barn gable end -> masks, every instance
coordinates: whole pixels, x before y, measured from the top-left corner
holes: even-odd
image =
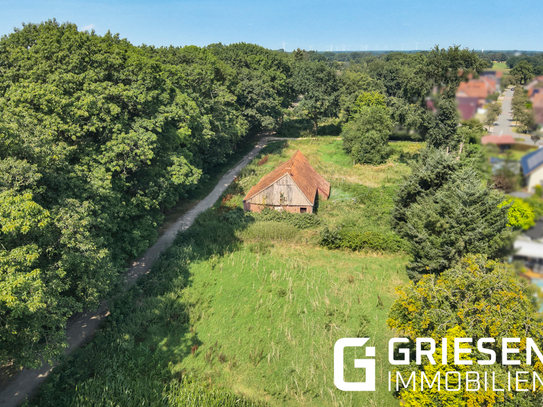
[[[264,207],[268,207],[291,212],[312,212],[316,202],[317,195],[324,199],[328,199],[330,192],[330,184],[315,171],[301,152],[297,151],[293,157],[262,178],[257,185],[253,186],[244,199],[244,209],[247,211],[261,211]]]
[[[245,201],[255,204],[264,205],[278,206],[287,204],[292,205],[313,205],[313,202],[305,196],[301,190],[288,173],[287,173],[273,183],[250,198]]]

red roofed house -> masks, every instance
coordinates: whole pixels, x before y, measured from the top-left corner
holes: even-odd
[[[533,100],[532,105],[535,118],[535,122],[543,125],[543,93],[537,93],[533,98]]]
[[[475,116],[477,112],[478,104],[478,98],[462,97],[458,97],[456,98],[458,105],[458,109],[460,113],[463,120],[468,120]]]
[[[525,89],[530,90],[528,89],[540,87],[540,85],[543,81],[543,74],[542,76],[538,76],[532,79],[529,83],[525,85]]]
[[[495,79],[494,81],[492,78],[485,76],[481,76],[480,80],[484,81],[488,84],[488,88],[489,94],[496,92],[497,88],[497,84]]]
[[[259,212],[266,207],[296,213],[312,213],[319,197],[328,199],[330,192],[330,183],[317,173],[299,150],[290,159],[262,178],[257,184],[250,189],[243,201],[245,211]]]
[[[499,146],[502,151],[511,147],[515,142],[514,138],[510,135],[487,135],[482,137],[481,142],[483,145],[490,144],[494,144],[498,146]]]
[[[485,80],[471,80],[468,82],[462,82],[459,87],[457,91],[456,96],[457,100],[463,97],[475,98],[478,100],[477,105],[479,108],[483,108],[486,102],[488,95],[492,93],[492,86]]]

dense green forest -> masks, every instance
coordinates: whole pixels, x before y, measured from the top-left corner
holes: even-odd
[[[69,316],[88,307],[93,307],[115,286],[127,260],[140,254],[156,239],[163,212],[184,197],[251,134],[275,127],[295,96],[288,84],[292,69],[287,56],[252,45],[213,46],[203,49],[193,47],[161,49],[134,46],[117,36],[80,32],[75,25],[52,22],[27,26],[0,40],[0,222],[1,226],[0,283],[0,339],[0,361],[33,366],[56,355],[64,341],[64,327]]]
[[[247,44],[171,47],[135,46],[117,35],[78,31],[74,24],[52,22],[25,25],[0,41],[0,363],[31,367],[58,356],[65,341],[64,331],[68,318],[76,312],[95,306],[117,288],[128,260],[141,254],[155,239],[166,210],[185,198],[251,137],[263,131],[276,131],[279,135],[322,134],[344,135],[346,152],[357,162],[381,163],[391,154],[386,145],[389,139],[425,140],[430,147],[457,149],[464,144],[464,155],[476,157],[482,128],[469,125],[458,128],[459,120],[454,101],[455,88],[472,73],[478,74],[489,65],[477,53],[456,47],[420,53],[352,54],[349,63],[340,63],[339,57],[299,50],[290,54]],[[368,151],[380,151],[379,155],[368,159]],[[363,139],[362,132],[371,132],[371,138]]]

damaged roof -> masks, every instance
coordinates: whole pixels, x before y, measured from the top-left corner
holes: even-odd
[[[330,183],[321,176],[316,171],[309,163],[303,154],[298,150],[290,159],[265,176],[254,186],[250,189],[244,200],[248,200],[281,178],[288,173],[295,183],[310,202],[314,204],[316,193],[319,192],[327,199],[330,194]]]

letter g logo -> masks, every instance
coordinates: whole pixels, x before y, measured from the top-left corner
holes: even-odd
[[[344,375],[343,363],[344,355],[344,347],[362,347],[370,338],[342,338],[337,341],[334,348],[334,383],[337,388],[344,391],[375,391],[375,359],[354,359],[354,368],[365,368],[366,372],[366,378],[364,382],[344,382]],[[366,347],[365,357],[375,357],[375,347]]]

